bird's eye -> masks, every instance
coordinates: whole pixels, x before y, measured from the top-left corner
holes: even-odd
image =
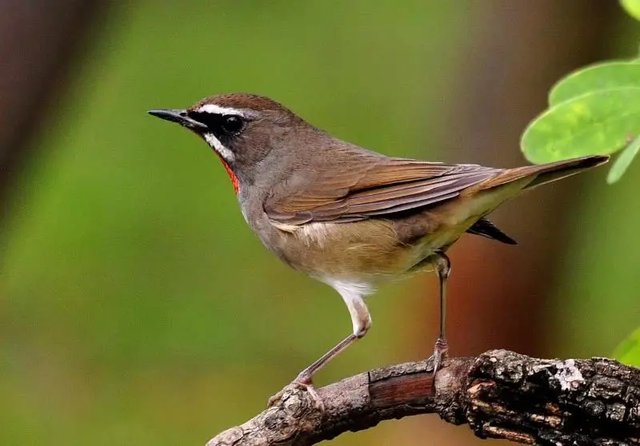
[[[221,128],[226,132],[230,134],[236,134],[240,132],[243,128],[244,124],[243,120],[239,117],[234,115],[227,115],[222,117]]]

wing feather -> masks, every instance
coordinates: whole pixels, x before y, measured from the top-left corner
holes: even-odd
[[[280,223],[298,225],[310,222],[347,222],[380,216],[391,217],[393,214],[434,205],[458,196],[464,189],[481,183],[501,173],[503,169],[496,169],[473,165],[451,165],[408,159],[371,156],[365,163],[362,159],[338,158],[331,161],[328,169],[322,172],[306,172],[275,191],[264,204],[264,209],[271,219]]]

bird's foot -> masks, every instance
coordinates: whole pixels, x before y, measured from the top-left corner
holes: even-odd
[[[301,374],[290,383],[277,393],[269,398],[268,403],[268,407],[272,407],[279,404],[291,396],[294,392],[302,390],[306,392],[312,401],[315,409],[322,412],[326,409],[323,402],[316,390],[311,380],[311,378]]]
[[[445,338],[439,337],[436,342],[434,347],[434,351],[432,355],[428,360],[433,362],[433,375],[435,376],[436,373],[440,368],[444,359],[446,358],[448,350],[448,344]]]

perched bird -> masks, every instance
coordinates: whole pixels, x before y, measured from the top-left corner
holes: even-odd
[[[233,184],[244,218],[266,247],[291,267],[327,284],[338,292],[347,306],[353,325],[352,333],[298,374],[293,383],[312,389],[312,376],[337,355],[366,334],[371,325],[371,318],[364,299],[379,283],[421,270],[435,270],[440,280],[440,329],[433,353],[434,373],[438,370],[446,353],[446,285],[451,266],[445,251],[466,231],[510,244],[516,243],[484,217],[501,204],[527,190],[604,163],[609,159],[605,156],[593,156],[546,164],[503,169],[470,164],[448,164],[385,156],[338,139],[308,123],[280,104],[268,98],[249,94],[234,93],[208,97],[187,109],[162,109],[148,111],[152,115],[181,124],[204,139],[219,157]]]

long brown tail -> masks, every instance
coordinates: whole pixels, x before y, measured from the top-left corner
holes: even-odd
[[[524,189],[530,189],[559,179],[564,178],[605,163],[609,160],[608,156],[597,155],[538,165],[532,165],[511,169],[507,169],[502,173],[488,181],[484,188],[491,188],[529,177],[532,180],[524,186]]]
[[[472,207],[470,214],[483,217],[492,211],[503,202],[517,195],[521,192],[580,172],[608,162],[609,157],[597,155],[539,165],[533,165],[510,169],[499,170],[497,175],[464,191],[463,195],[475,198],[476,207]],[[484,218],[480,218],[466,231],[510,244],[517,243]]]

